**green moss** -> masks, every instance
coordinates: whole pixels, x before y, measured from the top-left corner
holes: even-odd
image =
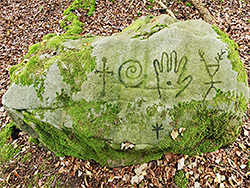
[[[6,162],[10,160],[13,156],[19,152],[21,150],[18,148],[13,148],[9,141],[12,133],[15,128],[15,126],[13,122],[7,124],[4,128],[0,130],[0,165],[1,165]]]
[[[69,7],[63,12],[64,16],[66,16],[65,20],[63,20],[60,24],[60,26],[66,30],[66,35],[81,35],[79,34],[83,31],[82,26],[83,28],[84,24],[78,20],[80,19],[72,12],[78,8],[82,8],[86,10],[89,9],[88,15],[91,16],[92,16],[94,11],[95,11],[95,5],[96,1],[94,0],[75,0],[70,7]],[[66,24],[69,23],[68,25]]]
[[[78,123],[71,129],[64,127],[60,130],[47,123],[42,122],[37,119],[29,112],[24,113],[25,119],[24,119],[27,124],[31,122],[36,124],[35,130],[40,136],[41,140],[45,146],[54,151],[57,156],[73,156],[87,160],[93,159],[98,162],[102,165],[129,165],[134,163],[134,161],[141,163],[155,159],[160,158],[163,153],[150,149],[146,150],[143,154],[134,150],[115,150],[111,148],[108,144],[108,140],[103,140],[96,137],[92,136],[88,132],[86,126],[91,124],[84,124]],[[78,112],[74,112],[75,121],[77,121],[77,117],[83,117],[80,115],[83,111],[79,110]],[[108,115],[104,114],[102,119]],[[74,110],[79,109],[78,105]],[[81,106],[81,108],[86,108],[85,106]],[[112,109],[112,106],[107,108]]]
[[[83,82],[87,80],[87,74],[93,71],[96,65],[95,61],[95,57],[91,57],[92,47],[90,46],[85,46],[79,50],[69,49],[63,46],[63,42],[68,39],[78,39],[78,37],[73,36],[55,36],[51,35],[46,37],[46,41],[41,45],[40,43],[33,48],[30,48],[31,51],[28,52],[29,55],[27,57],[31,54],[33,55],[27,60],[15,66],[12,66],[10,70],[10,77],[11,81],[24,86],[29,86],[33,84],[37,93],[37,97],[43,101],[44,85],[46,74],[45,70],[49,70],[49,68],[56,60],[60,60],[58,64],[61,74],[64,78],[64,81],[72,86],[72,93],[76,92],[81,90],[81,86]],[[53,51],[58,51],[59,48],[60,54],[49,59],[47,58],[41,59],[40,56],[48,51],[55,50]],[[86,41],[93,40],[92,39],[86,39]]]
[[[27,160],[29,162],[32,155],[32,153],[30,152],[28,153],[24,156],[22,160],[24,164]]]
[[[55,36],[51,38],[49,38],[51,39],[46,42],[46,49],[51,49],[49,50],[57,51],[65,40],[66,39],[61,36]]]
[[[183,137],[179,135],[176,140],[173,140],[170,135],[167,135],[164,140],[160,144],[160,148],[165,151],[169,151],[177,153],[181,153],[189,155],[197,155],[206,152],[210,152],[214,151],[223,146],[227,146],[233,142],[239,134],[242,123],[242,114],[236,113],[235,112],[240,105],[246,105],[244,100],[233,99],[236,97],[233,95],[229,95],[229,93],[223,93],[219,90],[217,96],[211,101],[193,101],[186,103],[187,102],[180,103],[172,109],[169,110],[169,114],[173,120],[172,123],[173,129],[185,128],[183,135]],[[223,103],[227,104],[225,106],[233,105],[232,109],[228,109],[228,111],[224,111],[220,110],[220,105]]]
[[[111,134],[110,130],[114,127],[120,126],[115,124],[118,118],[117,114],[119,113],[119,110],[117,106],[106,102],[101,100],[95,102],[93,101],[87,102],[83,100],[82,101],[76,102],[72,102],[69,107],[67,111],[71,116],[73,121],[74,121],[74,127],[75,131],[83,132],[90,137],[94,136],[98,137],[102,137],[106,135],[110,135]]]
[[[167,27],[167,25],[165,24],[157,24],[151,28],[150,31],[150,32],[145,31],[135,35],[136,36],[131,37],[134,38],[140,38],[141,40],[146,39],[153,35],[153,34],[158,32],[163,29]]]
[[[41,46],[41,42],[38,43],[33,45],[29,47],[29,48],[28,52],[26,56],[33,55],[31,54],[36,54],[39,50]]]
[[[87,74],[94,71],[94,70],[96,66],[95,57],[91,57],[92,47],[86,47],[76,51],[70,50],[61,55],[56,58],[62,61],[58,61],[60,72],[64,79],[63,81],[72,86],[72,90],[71,91],[72,93],[80,91],[81,89],[82,84],[87,80]]]
[[[39,145],[39,140],[36,138],[34,138],[30,136],[28,141],[31,143],[33,143],[37,145]]]
[[[53,37],[57,35],[58,34],[52,33],[50,33],[48,34],[44,36],[43,35],[43,40],[48,40]]]
[[[10,70],[10,77],[11,81],[16,83],[20,83],[25,86],[26,85],[30,86],[33,82],[34,75],[31,75],[30,72],[34,72],[40,69],[41,69],[42,63],[39,63],[39,58],[36,54],[35,56],[32,56],[26,64],[23,63],[17,66],[13,66]],[[22,70],[25,66],[25,69],[21,71]]]
[[[239,82],[243,82],[248,86],[246,70],[244,68],[243,63],[242,63],[238,53],[238,46],[234,41],[229,38],[227,34],[224,33],[224,32],[217,28],[218,27],[213,26],[214,31],[219,35],[219,39],[220,39],[225,43],[227,44],[228,52],[228,59],[231,60],[231,63],[234,71],[238,72],[237,79]]]
[[[184,172],[182,170],[178,170],[180,171],[177,171],[174,177],[174,183],[180,188],[186,188],[188,183],[188,181],[186,177],[185,176]]]

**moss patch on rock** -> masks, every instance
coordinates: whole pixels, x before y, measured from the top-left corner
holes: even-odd
[[[238,114],[234,112],[239,106],[243,106],[246,108],[245,98],[235,98],[235,96],[229,92],[225,93],[218,91],[216,97],[214,97],[212,101],[193,101],[186,103],[187,102],[180,103],[173,108],[169,110],[169,113],[172,118],[172,122],[173,130],[179,130],[179,128],[184,128],[185,130],[182,137],[180,134],[175,140],[169,135],[166,136],[164,140],[160,144],[160,148],[163,150],[190,155],[197,155],[206,152],[210,152],[214,151],[223,146],[231,144],[236,138],[240,134],[240,130],[242,123],[241,119],[243,114]],[[218,107],[224,103],[233,109],[223,111]]]
[[[158,32],[163,29],[167,27],[167,25],[165,24],[156,24],[156,25],[150,28],[150,32],[145,31],[135,35],[136,36],[131,37],[134,38],[140,38],[141,40],[146,39],[153,35],[153,34]]]
[[[239,82],[244,82],[248,87],[247,76],[247,75],[238,53],[238,46],[234,41],[229,38],[227,34],[226,34],[222,31],[216,27],[214,25],[213,27],[214,31],[219,35],[219,39],[220,39],[225,43],[227,44],[228,52],[228,59],[231,60],[231,63],[234,71],[238,72],[237,79]]]
[[[105,140],[98,139],[97,137],[92,137],[83,127],[87,125],[81,125],[78,123],[74,125],[72,130],[65,127],[60,130],[47,123],[42,122],[36,118],[31,113],[25,112],[24,114],[26,123],[29,124],[32,122],[36,124],[35,130],[40,136],[40,138],[43,144],[50,149],[55,152],[57,156],[73,156],[88,160],[92,159],[98,162],[102,165],[108,165],[112,166],[123,165],[129,165],[134,164],[135,160],[139,163],[143,163],[147,161],[153,160],[161,157],[162,153],[156,150],[147,149],[143,152],[138,152],[134,150],[115,150],[109,146]]]
[[[38,96],[42,101],[43,99],[42,95],[44,91],[44,82],[47,72],[52,64],[56,61],[63,77],[65,82],[72,86],[72,93],[79,91],[83,82],[87,80],[87,74],[93,71],[96,65],[95,58],[91,56],[92,47],[84,44],[81,48],[76,50],[63,47],[63,42],[68,39],[75,39],[75,37],[71,37],[57,36],[50,35],[47,37],[45,37],[45,41],[31,46],[28,53],[25,57],[30,59],[27,59],[21,63],[15,66],[12,66],[10,70],[10,76],[11,82],[15,82],[16,84],[20,84],[24,86],[29,86],[33,84],[36,90]],[[47,52],[52,53],[58,50],[59,49],[59,55],[51,57],[48,53],[46,58],[41,58],[41,55]]]
[[[164,139],[160,143],[153,148],[147,148],[139,152],[133,149],[121,150],[121,145],[118,143],[114,143],[110,140],[108,135],[111,135],[113,130],[121,125],[118,115],[120,111],[119,107],[104,100],[90,101],[88,102],[84,100],[78,101],[72,101],[70,97],[63,92],[57,97],[59,101],[63,103],[66,111],[71,117],[73,121],[72,128],[63,127],[60,129],[54,128],[51,124],[40,121],[35,116],[37,110],[31,113],[27,112],[24,113],[25,121],[28,125],[32,122],[36,125],[35,130],[40,136],[39,140],[44,145],[53,151],[59,156],[75,156],[87,160],[92,159],[103,165],[117,166],[118,165],[128,165],[136,163],[142,163],[151,160],[159,159],[163,153],[168,152],[182,153],[189,155],[197,155],[206,152],[214,151],[222,146],[225,146],[233,142],[240,132],[241,125],[240,120],[243,114],[234,114],[233,112],[239,105],[246,106],[244,98],[236,97],[229,92],[225,93],[218,90],[217,95],[212,101],[193,101],[180,103],[172,109],[168,109],[165,115],[171,115],[173,130],[181,128],[185,128],[183,136],[179,135],[174,141],[170,135],[166,135]],[[227,112],[217,109],[217,106],[223,103],[227,103],[227,106],[233,107]],[[41,108],[40,111],[47,110]]]

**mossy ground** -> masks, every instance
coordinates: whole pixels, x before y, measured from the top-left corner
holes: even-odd
[[[177,171],[174,177],[174,183],[180,188],[186,188],[188,183],[188,181],[183,171],[182,170],[178,170],[180,171]]]
[[[17,147],[13,147],[10,143],[11,135],[13,131],[15,128],[15,126],[13,122],[10,123],[5,126],[5,127],[0,130],[0,168],[1,170],[1,165],[8,161],[16,154],[21,150]]]
[[[94,11],[95,11],[95,5],[96,1],[94,0],[75,0],[70,7],[69,7],[64,11],[63,15],[66,16],[64,20],[62,22],[61,20],[60,26],[66,30],[66,35],[81,35],[79,34],[83,31],[82,27],[85,25],[81,22],[80,23],[78,16],[73,13],[76,8],[82,8],[85,10],[89,10],[88,15],[91,16],[92,16]]]

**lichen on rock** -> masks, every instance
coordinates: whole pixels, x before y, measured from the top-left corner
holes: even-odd
[[[70,155],[85,159],[92,159],[103,165],[118,166],[141,163],[160,158],[163,153],[171,152],[195,155],[205,152],[212,151],[232,143],[239,133],[242,123],[241,119],[247,107],[249,95],[249,89],[246,83],[246,73],[235,49],[235,44],[222,32],[201,20],[179,21],[164,15],[157,17],[142,17],[122,32],[109,37],[95,37],[83,38],[79,36],[57,35],[51,34],[44,37],[43,41],[32,46],[20,64],[11,68],[10,73],[13,84],[3,98],[3,104],[18,126],[23,128],[34,138],[36,142],[52,150],[59,156]]]

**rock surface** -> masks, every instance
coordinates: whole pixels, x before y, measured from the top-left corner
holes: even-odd
[[[246,108],[249,99],[246,73],[239,59],[235,44],[222,32],[201,20],[193,20],[181,22],[164,15],[157,17],[143,17],[139,19],[121,33],[108,37],[93,37],[87,38],[49,35],[44,37],[44,41],[32,46],[22,63],[11,68],[10,72],[13,83],[3,99],[3,104],[17,125],[41,143],[59,155],[71,155],[85,159],[91,159],[95,160],[103,165],[118,166],[143,162],[159,158],[164,152],[174,152],[195,155],[202,152],[213,151],[232,142],[239,133],[241,126],[241,118]]]

